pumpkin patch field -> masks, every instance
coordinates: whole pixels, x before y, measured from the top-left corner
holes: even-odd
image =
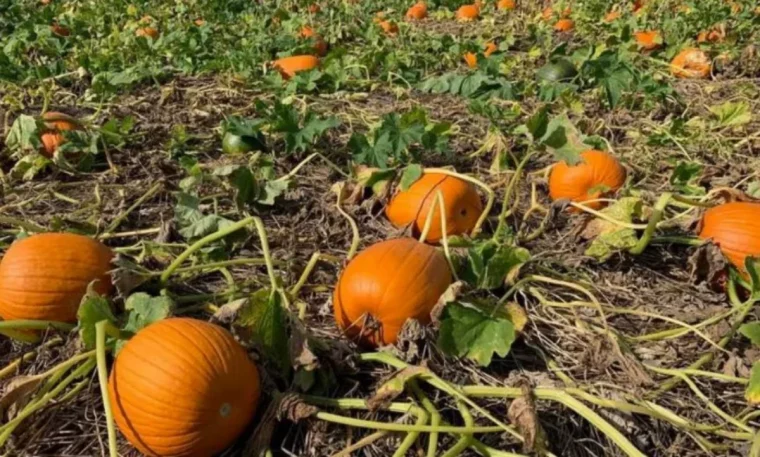
[[[0,6],[0,456],[302,457],[760,456],[760,7],[753,0],[384,0],[207,0],[163,1],[11,0]]]

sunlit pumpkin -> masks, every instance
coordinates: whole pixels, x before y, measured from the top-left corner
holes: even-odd
[[[315,69],[319,65],[319,60],[316,56],[308,55],[299,55],[295,56],[287,57],[274,61],[272,65],[281,74],[284,79],[288,80],[295,76],[296,73]]]
[[[497,9],[500,10],[512,10],[516,8],[516,5],[515,0],[499,0],[497,3]]]
[[[484,54],[487,58],[488,57],[492,54],[498,50],[498,46],[493,42],[488,42],[485,47]]]
[[[65,114],[58,112],[52,112],[50,111],[43,114],[42,118],[46,129],[41,133],[40,138],[42,145],[41,153],[48,157],[52,157],[57,150],[66,140],[64,136],[61,132],[66,131],[78,130],[80,128],[78,122],[73,118]]]
[[[53,34],[54,34],[61,37],[66,37],[70,36],[70,30],[67,28],[56,23],[52,25],[51,24],[50,28]]]
[[[626,177],[626,170],[615,157],[606,152],[595,150],[587,150],[580,154],[580,162],[572,166],[563,161],[556,163],[552,168],[549,179],[549,189],[551,200],[568,199],[578,203],[582,203],[593,209],[598,209],[604,206],[602,202],[592,201],[600,198],[607,194],[615,192],[624,184]]]
[[[153,39],[157,39],[160,34],[158,30],[152,27],[143,27],[136,30],[135,35],[139,37],[144,37]]]
[[[473,229],[483,210],[482,203],[478,194],[473,185],[466,181],[452,176],[436,173],[426,173],[405,191],[401,191],[396,194],[386,208],[386,215],[396,227],[403,227],[412,224],[414,234],[419,234],[424,228],[431,206],[435,204],[431,218],[431,224],[426,240],[434,243],[439,241],[443,236],[440,209],[436,196],[439,190],[443,194],[447,236],[464,234]]]
[[[66,322],[76,322],[79,305],[89,284],[94,282],[94,290],[100,294],[105,295],[111,293],[112,285],[108,274],[113,253],[110,249],[101,243],[88,237],[67,233],[42,233],[15,242],[11,245],[0,262],[0,317],[6,320],[24,319]]]
[[[260,384],[258,371],[246,352],[227,330],[204,321],[187,318],[169,318],[149,325],[127,342],[116,358],[108,381],[108,390],[115,421],[125,438],[144,455],[163,457],[206,457],[217,454],[232,444],[253,418],[260,398]]]
[[[407,10],[405,17],[409,20],[421,20],[427,18],[427,7],[425,2],[420,1],[415,4]]]
[[[456,14],[456,18],[458,21],[465,22],[473,21],[478,19],[480,14],[480,8],[478,4],[467,4],[462,6],[457,10]]]
[[[678,78],[705,78],[710,75],[712,66],[710,58],[702,51],[696,48],[687,48],[680,52],[672,61],[670,65],[671,73]]]
[[[560,20],[556,22],[554,26],[554,30],[560,32],[566,32],[570,31],[574,29],[574,21],[570,19],[560,19]]]
[[[662,42],[661,36],[659,32],[655,30],[648,31],[640,31],[634,33],[634,37],[637,43],[642,49],[647,50],[652,50],[656,49],[661,46]]]
[[[424,324],[430,323],[430,313],[453,279],[448,264],[443,254],[435,248],[410,238],[402,238],[380,242],[369,247],[352,259],[341,274],[333,295],[333,306],[337,324],[348,337],[359,339],[362,343],[377,346],[395,343],[399,332],[408,319],[413,318]]]
[[[740,270],[744,270],[744,264],[747,256],[760,256],[760,203],[748,202],[731,202],[708,209],[702,219],[699,237],[706,240],[710,239],[718,246],[729,261]]]
[[[381,20],[378,24],[384,32],[388,35],[395,35],[397,34],[399,30],[398,25],[394,22],[387,20]]]
[[[604,18],[604,22],[609,23],[613,22],[620,18],[621,17],[621,13],[620,12],[616,10],[612,10],[606,14]]]

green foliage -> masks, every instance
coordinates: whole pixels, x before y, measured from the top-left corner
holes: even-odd
[[[115,325],[117,320],[113,313],[109,302],[107,298],[99,295],[92,290],[88,290],[88,292],[82,301],[78,310],[77,314],[79,334],[86,349],[94,349],[96,344],[96,332],[95,327],[97,323],[104,320]]]
[[[687,162],[679,161],[676,166],[670,178],[670,183],[676,191],[686,195],[705,195],[705,188],[697,184],[702,177],[703,167],[702,163],[692,162]]]
[[[244,328],[250,341],[255,344],[261,349],[261,353],[267,361],[279,370],[282,375],[287,376],[291,370],[288,342],[287,315],[284,309],[280,292],[273,292],[269,289],[262,289],[252,294],[245,302],[237,314],[235,325]]]
[[[468,303],[452,302],[445,307],[442,315],[438,343],[440,347],[446,354],[458,357],[467,357],[482,366],[490,365],[494,356],[504,357],[508,354],[516,336],[515,328],[513,324],[508,318],[483,310],[479,307]]]
[[[495,98],[506,100],[519,100],[521,92],[521,86],[512,82],[501,76],[490,76],[480,71],[476,71],[467,74],[449,73],[440,76],[428,78],[419,87],[420,91],[437,94],[451,94],[469,98],[485,100]]]
[[[550,119],[548,107],[543,107],[528,119],[526,123],[519,126],[514,130],[514,134],[521,134],[526,136],[528,140],[536,146],[541,146],[552,152],[558,161],[564,161],[570,165],[576,165],[580,160],[580,154],[584,151],[590,149],[592,145],[587,143],[588,138],[580,132],[565,114],[554,117]]]
[[[614,253],[629,249],[635,246],[639,240],[635,229],[626,227],[598,218],[589,222],[584,230],[584,237],[594,239],[586,250],[585,255],[592,257],[601,262],[608,260]],[[623,197],[613,204],[601,210],[600,212],[619,222],[631,224],[637,218],[642,217],[642,203],[639,197]]]
[[[492,240],[488,240],[476,244],[468,249],[467,256],[463,259],[459,274],[460,278],[477,288],[489,290],[499,288],[507,282],[511,282],[519,271],[520,267],[530,259],[530,254],[527,249],[498,243]]]
[[[709,109],[715,116],[717,124],[720,128],[731,127],[736,127],[748,124],[752,119],[752,115],[750,107],[748,103],[743,101],[739,102],[734,102],[728,101],[720,105],[711,106]]]
[[[200,208],[200,199],[196,196],[181,192],[177,196],[178,201],[175,207],[175,217],[179,230],[179,234],[188,240],[196,240],[233,224],[233,222],[215,214],[205,214]]]
[[[126,315],[123,318],[122,334],[126,337],[133,335],[149,325],[156,322],[170,317],[174,311],[175,305],[172,299],[166,296],[153,297],[146,293],[140,292],[129,296],[125,302],[124,306]],[[120,351],[127,340],[122,339],[117,342],[116,347],[116,354]]]
[[[401,176],[400,183],[400,188],[403,192],[407,190],[423,175],[423,169],[420,165],[416,164],[409,164],[404,170]]]

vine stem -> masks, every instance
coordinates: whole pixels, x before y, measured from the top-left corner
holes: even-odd
[[[151,198],[160,190],[164,183],[160,181],[153,185],[146,193],[141,196],[126,210],[118,215],[105,230],[102,235],[106,235],[111,233],[136,209],[146,201]]]
[[[652,215],[650,217],[646,228],[642,236],[638,241],[635,246],[630,249],[629,252],[634,255],[638,255],[642,253],[649,243],[657,227],[663,216],[664,211],[672,196],[670,192],[665,192],[660,196],[655,204]]]
[[[437,205],[440,213],[442,235],[441,240],[445,256],[455,280],[458,280],[455,268],[452,259],[448,243],[447,226],[445,205],[444,198],[442,191],[438,189],[433,203],[430,207],[426,217],[426,221],[419,239],[419,242],[424,243],[426,239],[432,224],[432,215]]]
[[[385,431],[378,431],[365,437],[353,444],[336,453],[331,455],[330,457],[351,457],[352,453],[363,448],[388,435],[391,432]]]
[[[294,297],[298,295],[301,289],[307,281],[311,273],[322,256],[318,250],[312,254],[297,283],[290,289],[289,293]]]
[[[525,156],[516,167],[514,175],[509,181],[507,185],[501,211],[498,220],[497,227],[495,232],[498,237],[503,231],[506,219],[509,215],[510,201],[513,192],[520,180],[520,177],[524,168],[529,160],[536,152],[532,151]]]
[[[474,184],[482,189],[488,196],[486,204],[480,216],[472,230],[469,236],[474,237],[480,233],[482,227],[490,212],[495,200],[495,193],[487,184],[473,177],[455,172],[450,170],[438,168],[425,168],[423,173],[435,173],[442,174],[458,178]]]
[[[413,446],[420,434],[420,432],[414,431],[410,431],[394,453],[392,457],[404,457],[409,449]],[[422,426],[427,425],[429,418],[428,413],[423,409],[417,408],[416,411],[417,415],[417,419],[414,426]]]
[[[223,268],[232,266],[251,265],[265,265],[266,263],[265,259],[261,258],[245,258],[241,259],[234,259],[203,264],[194,265],[187,267],[183,267],[175,269],[174,274],[186,273],[191,272],[214,269]],[[160,272],[150,272],[145,274],[149,276],[154,277],[162,275],[164,273],[159,271]],[[279,264],[279,262],[273,262],[273,264]]]
[[[298,172],[304,166],[312,160],[317,157],[321,158],[324,162],[328,164],[332,169],[336,171],[344,177],[351,180],[351,176],[345,172],[339,167],[319,152],[314,152],[308,156],[298,164],[287,174],[281,177],[276,179],[275,182],[285,181],[294,177]]]
[[[14,225],[20,227],[28,232],[39,233],[43,233],[48,231],[47,229],[41,226],[29,221],[24,221],[14,218],[6,216],[0,216],[0,224]]]
[[[352,242],[349,251],[347,255],[347,260],[351,260],[356,253],[358,249],[360,241],[360,236],[358,226],[355,220],[342,208],[343,189],[342,187],[337,191],[338,196],[337,197],[336,208],[344,218],[348,221],[352,231]]]
[[[273,292],[278,289],[277,279],[274,272],[274,268],[269,248],[268,239],[263,221],[259,217],[253,216],[252,219],[256,228],[261,244],[266,266]]]
[[[473,434],[463,434],[460,438],[448,451],[444,453],[442,457],[457,457],[468,448],[472,444],[473,438]],[[472,416],[462,401],[457,401],[457,407],[464,421],[466,426],[471,427],[475,424]]]
[[[429,398],[425,394],[419,386],[416,380],[412,378],[407,383],[410,388],[429,415],[431,419],[430,421],[431,425],[436,426],[440,424],[442,419],[441,414]],[[437,451],[439,434],[435,432],[430,434],[428,438],[427,457],[436,457]]]
[[[533,275],[525,279],[533,281],[548,283],[550,284],[563,286],[580,292],[587,296],[599,314],[605,331],[609,333],[609,328],[607,323],[607,319],[602,306],[593,294],[585,288],[579,285],[569,282],[559,280],[539,275]]]
[[[110,457],[118,457],[116,439],[116,433],[111,405],[108,392],[108,377],[106,361],[106,345],[105,340],[108,321],[104,320],[99,322],[95,325],[96,335],[96,348],[97,370],[103,404],[105,412],[107,426],[109,453]]]
[[[37,354],[39,350],[35,349],[24,354],[20,357],[14,360],[10,363],[0,370],[0,380],[1,380],[8,376],[16,370],[22,363],[34,358]],[[53,346],[62,343],[63,339],[60,337],[56,337],[49,340],[41,346],[45,348]]]
[[[398,432],[435,433],[476,434],[501,433],[504,430],[498,426],[477,426],[467,427],[440,425],[436,426],[428,425],[419,425],[379,422],[353,418],[325,412],[319,412],[314,416],[318,419],[329,422],[360,428]],[[425,413],[420,408],[420,412]]]
[[[69,323],[54,321],[21,320],[9,320],[7,321],[0,321],[0,331],[5,330],[43,330],[50,327],[64,331],[70,331],[74,329],[75,325]]]

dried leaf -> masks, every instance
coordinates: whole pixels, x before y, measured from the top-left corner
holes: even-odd
[[[7,383],[5,387],[5,392],[0,399],[0,417],[1,419],[7,411],[8,420],[12,419],[18,411],[26,404],[45,378],[45,376],[18,376]]]
[[[291,366],[296,371],[300,369],[312,371],[319,367],[319,360],[312,350],[309,340],[308,331],[300,320],[294,319],[291,325],[291,329],[289,343],[289,352],[291,359]]]
[[[693,255],[688,259],[688,263],[691,277],[697,282],[703,281],[710,285],[713,289],[720,290],[724,290],[726,278],[726,274],[727,262],[723,254],[718,246],[711,242],[707,242],[697,247]]]
[[[120,296],[125,297],[129,295],[131,291],[139,287],[151,279],[150,273],[135,263],[120,254],[118,254],[113,262],[116,268],[110,272],[112,283]]]
[[[596,218],[588,222],[581,235],[584,239],[594,239],[585,252],[585,255],[591,256],[602,262],[607,260],[616,252],[630,248],[636,245],[638,241],[637,232],[633,229],[624,227],[600,218]],[[632,223],[634,218],[641,218],[642,208],[641,200],[636,197],[623,197],[614,204],[600,211],[615,220],[626,223]]]
[[[379,388],[371,398],[367,400],[367,405],[371,411],[379,409],[388,405],[397,397],[404,392],[407,381],[429,371],[425,368],[416,366],[408,366],[395,374]]]
[[[526,325],[528,321],[528,317],[527,313],[523,307],[516,303],[511,302],[506,305],[506,311],[509,319],[513,324],[516,332],[522,332]]]
[[[523,448],[526,452],[530,452],[545,449],[544,435],[538,420],[535,404],[530,388],[526,386],[523,389],[523,396],[512,401],[507,413],[509,421],[516,426],[520,433],[524,438]]]
[[[464,285],[463,281],[456,281],[450,285],[438,300],[436,304],[431,311],[431,321],[433,328],[438,328],[440,321],[440,317],[447,303],[455,301],[459,295],[461,290]]]

